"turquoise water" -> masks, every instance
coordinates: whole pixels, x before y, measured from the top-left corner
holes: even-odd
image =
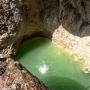
[[[36,76],[46,84],[46,86],[47,86],[52,90],[90,90],[90,75],[85,74],[80,71],[80,69],[79,65],[75,61],[73,57],[66,53],[63,49],[59,48],[54,45],[53,44],[50,39],[39,37],[38,38],[34,38],[29,40],[21,45],[18,51],[17,50],[17,54],[16,56],[19,62],[29,71],[34,75]]]

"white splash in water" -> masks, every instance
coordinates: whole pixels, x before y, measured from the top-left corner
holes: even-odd
[[[42,65],[38,68],[40,69],[38,69],[41,74],[46,74],[47,73],[49,69],[47,65],[45,64]]]

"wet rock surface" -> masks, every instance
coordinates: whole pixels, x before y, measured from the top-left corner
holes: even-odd
[[[13,61],[13,59],[9,58],[5,61],[4,62],[4,63],[6,67],[5,69],[6,69],[4,73],[3,73],[1,77],[1,70],[0,73],[0,90],[48,90],[41,81],[40,81],[30,73],[28,73],[25,69],[20,66],[18,62]],[[3,66],[3,63],[2,64]]]
[[[24,69],[22,69],[20,65],[16,65],[14,59],[16,51],[16,45],[20,43],[24,38],[29,37],[34,33],[38,32],[41,33],[46,34],[46,36],[49,36],[54,38],[52,39],[60,43],[61,43],[66,47],[71,49],[75,55],[79,55],[81,62],[83,66],[83,71],[86,73],[90,73],[90,1],[88,0],[21,0],[0,0],[0,90],[45,90],[47,89],[43,84],[38,82],[36,78],[35,78]],[[20,78],[21,76],[21,80]]]
[[[47,89],[42,82],[41,82],[35,77],[31,74],[27,72],[23,67],[22,69],[22,66],[18,63],[13,60],[15,60],[14,55],[15,57],[16,44],[15,46],[16,34],[18,32],[18,28],[17,30],[19,24],[22,20],[21,19],[19,7],[21,2],[17,0],[0,0],[0,90],[47,90]]]
[[[81,63],[82,69],[85,73],[90,73],[90,44],[89,46],[90,40],[90,6],[89,8],[90,4],[90,1],[88,0],[76,0],[78,1],[73,0],[69,1],[70,0],[65,1],[67,0],[60,0],[60,10],[61,14],[60,12],[61,18],[61,24],[55,31],[53,35],[53,38],[60,43],[60,42],[63,43],[64,46],[69,48],[74,54],[78,56],[79,60],[79,63]]]
[[[55,40],[62,43],[62,41],[64,45],[72,50],[75,55],[77,54],[78,57],[82,57],[80,59],[80,63],[82,63],[83,71],[89,73],[90,71],[90,44],[89,46],[90,40],[90,1],[88,0],[53,0],[33,0],[33,2],[30,0],[28,0],[23,2],[23,11],[27,11],[25,12],[23,12],[24,17],[24,21],[22,25],[21,26],[20,31],[17,36],[17,40],[24,38],[22,37],[33,35],[31,34],[37,32],[41,32],[43,33],[48,35],[46,36],[51,36]]]
[[[15,40],[16,33],[17,29],[16,31],[17,26],[21,20],[20,15],[20,13],[18,7],[19,1],[15,0],[0,0],[0,58],[2,58],[9,57],[13,50],[12,47]]]

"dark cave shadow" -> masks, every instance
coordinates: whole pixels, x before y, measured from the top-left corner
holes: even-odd
[[[87,20],[87,17],[83,17],[88,15],[85,14],[87,14],[86,11],[87,8],[86,7],[85,1],[80,0],[82,1],[80,2],[79,3],[80,3],[79,6],[80,8],[78,9],[78,0],[71,2],[73,1],[67,0],[37,0],[33,1],[36,2],[37,6],[37,8],[36,8],[33,6],[31,6],[31,7],[36,9],[35,13],[34,11],[35,17],[33,14],[33,17],[30,17],[31,13],[32,13],[34,12],[29,12],[29,8],[28,7],[30,6],[25,5],[21,7],[25,9],[21,9],[22,11],[22,15],[26,18],[24,19],[28,22],[26,23],[33,23],[29,21],[31,19],[33,22],[35,18],[36,20],[38,15],[38,19],[39,18],[41,23],[45,23],[44,24],[46,28],[43,27],[42,30],[43,28],[43,33],[49,34],[47,35],[51,37],[52,37],[53,34],[56,29],[61,25],[70,33],[74,35],[79,37],[90,36],[90,21]],[[51,29],[52,32],[49,32],[51,31],[47,29]],[[50,25],[48,28],[48,24],[50,23]],[[24,2],[26,2],[25,0]],[[29,1],[28,3],[30,3]],[[38,13],[37,11],[38,9]],[[73,5],[74,4],[76,5]]]
[[[60,77],[48,77],[44,79],[46,80],[44,81],[49,82],[45,84],[51,89],[49,90],[87,90],[86,87],[83,86],[79,83],[75,81],[68,78]]]
[[[59,8],[60,10],[60,3],[59,5],[60,1],[59,0],[55,1],[57,0],[50,0],[50,1],[48,0],[48,1],[44,0],[43,1],[41,0],[35,0],[38,4],[37,3],[38,7],[37,5],[38,9],[38,14],[37,12],[35,12],[37,16],[38,15],[41,17],[39,17],[41,22],[44,23],[46,28],[43,27],[42,29],[43,29],[42,31],[38,31],[34,33],[32,33],[32,35],[25,38],[24,38],[22,42],[27,41],[25,40],[30,39],[36,37],[43,37],[47,38],[52,39],[53,34],[57,28],[61,25],[70,33],[74,35],[79,37],[90,36],[90,32],[89,34],[90,30],[88,29],[89,30],[85,29],[90,26],[90,22],[84,20],[83,17],[79,11],[79,10],[76,9],[71,2],[68,2],[66,5],[65,2],[62,3],[62,6],[63,8],[60,12]],[[42,45],[46,43],[41,43],[39,44],[32,47],[34,48],[30,49],[29,47],[26,49],[24,50],[23,48],[22,50],[24,53],[22,55],[30,50],[32,50],[36,48],[41,46]],[[28,15],[28,17],[25,13],[21,13],[25,15],[23,16],[26,17],[27,21],[26,19],[27,23],[31,23],[29,22],[28,21],[30,17],[29,16],[30,12],[27,11]],[[76,28],[78,24],[81,20],[82,21],[78,29]],[[52,22],[51,23],[49,27],[48,26],[48,21]],[[81,6],[83,10],[84,1],[82,6]],[[36,18],[35,16],[31,19],[35,19]],[[73,13],[73,16],[71,16],[71,14],[69,13]],[[46,3],[49,1],[50,2],[50,4]],[[73,18],[72,19],[68,19],[71,17]],[[40,7],[41,6],[44,8],[41,8]],[[40,9],[39,11],[39,7],[40,8]],[[62,14],[65,13],[64,15]],[[65,6],[63,5],[65,4]],[[26,7],[27,9],[27,6]],[[69,15],[70,14],[70,17]]]
[[[63,16],[63,13],[62,16],[60,16],[58,10],[59,12],[59,6],[58,2],[56,5],[58,6],[56,7],[54,7],[53,6],[55,4],[54,2],[55,0],[51,0],[50,5],[50,6],[44,8],[46,8],[45,11],[43,11],[44,9],[40,11],[40,15],[41,21],[44,22],[44,21],[41,20],[46,20],[45,19],[44,17],[46,17],[53,21],[50,29],[52,30],[52,32],[48,31],[49,30],[44,29],[44,32],[37,32],[33,34],[29,37],[28,37],[25,39],[24,38],[22,42],[27,41],[25,40],[29,39],[40,36],[43,37],[49,37],[51,39],[53,34],[57,28],[61,25],[70,33],[76,36],[82,37],[86,36],[90,36],[90,29],[88,32],[86,28],[90,26],[90,22],[83,20],[83,16],[80,14],[78,10],[74,8],[72,4],[70,3],[67,4],[66,8],[63,9],[66,10],[61,12],[70,12],[68,13],[68,14],[73,11],[74,15],[73,17],[73,21],[68,20],[71,22],[67,22],[67,19],[68,19],[67,14]],[[56,90],[87,90],[86,88],[79,83],[70,79],[61,77],[48,77],[46,80],[48,81],[49,85],[45,84],[49,87],[52,87],[49,89]],[[32,44],[33,47],[31,48],[28,44],[27,48],[23,49],[25,48],[22,48],[21,52],[16,53],[19,54],[20,54],[18,58],[18,60],[25,54],[28,52],[33,50],[37,48],[42,46],[43,45],[47,43],[45,42],[41,42],[41,43],[36,44],[38,45],[34,45]],[[78,29],[76,28],[78,24],[77,24],[81,19],[82,21],[82,23],[81,23],[79,28]],[[53,14],[53,10],[54,10],[55,10],[54,14]],[[52,11],[51,9],[52,7],[54,8],[53,9]],[[87,32],[83,34],[82,34],[83,32]],[[53,27],[52,29],[52,25],[54,25]],[[45,21],[46,23],[47,21],[47,20]],[[46,0],[42,0],[44,1]],[[40,4],[39,6],[41,6]],[[71,24],[71,28],[70,26]],[[59,86],[58,84],[59,82]],[[60,0],[57,0],[58,1]]]
[[[45,22],[46,25],[47,23],[46,28],[48,25],[47,21],[48,22],[49,21],[53,21],[50,23],[52,23],[49,29],[53,30],[51,31],[53,32],[49,32],[49,30],[43,30],[45,34],[47,31],[47,35],[49,33],[50,36],[52,36],[55,30],[61,25],[70,33],[75,36],[81,37],[90,36],[90,21],[88,21],[87,16],[86,9],[87,11],[86,2],[82,0],[79,3],[78,0],[71,2],[73,1],[65,0],[43,0],[43,1],[41,0],[44,7],[39,13],[40,17],[42,22]],[[47,3],[50,2],[50,4]]]
[[[69,1],[70,0],[61,0],[63,1],[58,0],[54,1],[56,0],[52,0],[50,1],[50,5],[48,4],[48,6],[47,5],[46,3],[44,6],[44,7],[48,7],[49,8],[45,9],[42,9],[40,13],[41,19],[41,20],[45,20],[42,22],[47,22],[47,19],[51,20],[52,22],[51,27],[50,25],[50,30],[51,28],[52,32],[47,31],[49,30],[44,30],[44,32],[46,32],[50,34],[52,36],[55,30],[61,25],[70,33],[75,36],[81,37],[90,36],[90,21],[87,20],[86,5],[85,1],[80,0],[82,1],[80,2],[79,3],[80,3],[79,6],[80,8],[78,9],[78,1],[75,1],[74,3],[76,5],[73,5],[73,3]],[[49,0],[48,1],[43,1],[43,3],[46,2],[45,3],[49,1]],[[60,9],[60,4],[61,6],[62,9]],[[46,17],[48,18],[44,18],[45,17]]]
[[[37,36],[31,38],[30,38],[26,40],[27,41],[20,43],[24,45],[19,46],[19,47],[16,54],[16,59],[18,56],[18,60],[24,56],[25,54],[38,48],[50,42],[48,41],[50,40],[46,40],[47,38],[42,37],[43,40],[42,40],[38,42],[38,40],[35,40],[37,42],[33,42],[32,43],[33,39],[34,38]],[[37,37],[40,38],[40,36]],[[38,38],[36,38],[36,39],[37,39]],[[25,47],[26,46],[28,47]]]
[[[66,31],[68,31],[71,34],[75,36],[77,36],[82,38],[82,37],[90,36],[90,23],[88,21],[82,21],[82,22],[78,29],[76,27],[78,27],[78,24],[74,24],[75,22],[79,23],[79,21],[67,22],[67,24],[64,23],[61,23],[62,26],[63,26],[63,28],[65,28]],[[71,23],[70,25],[69,23]],[[70,21],[70,20],[67,20]],[[64,22],[65,22],[65,21]],[[73,25],[72,24],[73,24]],[[71,26],[70,26],[71,25]]]

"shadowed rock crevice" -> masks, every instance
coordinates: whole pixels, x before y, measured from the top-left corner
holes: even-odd
[[[28,0],[23,2],[22,1],[21,10],[23,16],[24,22],[23,22],[25,26],[23,26],[23,28],[27,26],[27,30],[25,28],[26,32],[32,31],[32,32],[36,31],[37,32],[39,31],[51,33],[51,36],[55,30],[56,29],[62,24],[63,27],[69,32],[74,35],[81,37],[88,36],[88,34],[87,33],[82,34],[83,32],[87,32],[88,31],[89,33],[90,23],[90,16],[89,9],[90,11],[89,7],[90,3],[89,1],[81,0],[76,0],[78,1],[73,0],[69,1],[71,0],[32,0],[34,1],[30,0]],[[22,32],[23,33],[27,35],[31,33],[24,33],[24,32],[21,28]]]

